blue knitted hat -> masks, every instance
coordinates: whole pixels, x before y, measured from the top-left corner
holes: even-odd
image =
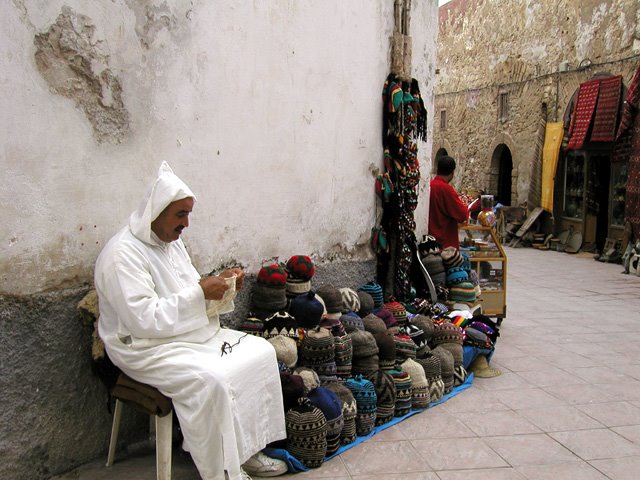
[[[342,429],[344,425],[344,421],[342,409],[342,403],[336,394],[332,391],[326,388],[320,386],[308,394],[308,397],[313,405],[320,409],[324,414],[327,424],[327,456],[331,455],[337,451],[340,445],[340,437]]]
[[[305,328],[313,328],[318,325],[324,312],[324,308],[320,301],[316,299],[314,291],[309,291],[308,293],[297,296],[291,300],[289,312],[297,321],[299,326]]]
[[[374,308],[378,308],[382,306],[384,302],[383,297],[383,292],[382,288],[379,284],[374,281],[371,281],[359,287],[357,291],[362,291],[368,293],[373,298],[374,302]]]
[[[446,281],[447,285],[456,285],[463,282],[467,282],[469,278],[467,271],[461,267],[453,267],[447,270],[447,274]]]
[[[374,427],[377,409],[377,397],[373,383],[365,378],[361,375],[358,375],[346,381],[345,386],[351,390],[357,405],[356,426],[356,432],[358,436],[364,436],[370,434]]]

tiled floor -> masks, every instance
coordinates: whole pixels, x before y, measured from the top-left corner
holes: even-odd
[[[508,308],[492,365],[504,371],[501,376],[490,379],[476,379],[472,387],[444,403],[404,421],[309,472],[279,477],[283,479],[386,480],[525,480],[640,479],[640,277],[621,274],[622,266],[595,262],[588,255],[508,248]],[[123,460],[108,470],[97,462],[57,478],[61,480],[80,479],[150,480],[155,478],[154,457],[150,456]],[[179,456],[175,459],[174,480],[197,480],[198,476],[193,467]]]

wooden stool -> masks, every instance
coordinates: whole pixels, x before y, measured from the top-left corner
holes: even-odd
[[[171,480],[172,454],[172,407],[171,400],[162,394],[155,388],[132,379],[121,372],[116,383],[109,394],[116,399],[108,455],[106,466],[110,467],[114,462],[123,404],[128,404],[141,411],[150,415],[151,427],[155,429],[156,443],[156,462],[157,480]]]

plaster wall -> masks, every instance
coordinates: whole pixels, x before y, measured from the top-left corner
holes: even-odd
[[[438,123],[434,131],[433,154],[446,145],[448,153],[456,158],[459,166],[454,185],[462,191],[484,190],[491,194],[490,183],[491,158],[496,147],[502,143],[510,147],[513,163],[512,186],[512,205],[520,205],[539,196],[529,188],[536,188],[541,150],[539,131],[541,122],[561,121],[569,100],[578,86],[596,73],[606,71],[613,75],[622,75],[625,83],[629,82],[640,58],[640,4],[634,0],[585,1],[577,0],[453,0],[439,9],[438,68],[436,91],[435,112]],[[500,93],[507,93],[509,98],[509,116],[504,122],[498,116],[498,101]],[[447,129],[440,129],[439,119],[441,110],[446,110]]]
[[[114,0],[109,2],[77,0],[15,0],[2,4],[0,19],[0,162],[4,183],[0,193],[4,224],[0,237],[0,401],[4,407],[0,420],[0,477],[18,479],[47,478],[105,453],[110,419],[105,407],[106,393],[90,369],[90,326],[83,325],[75,306],[91,285],[95,259],[110,236],[125,224],[164,159],[199,197],[183,237],[198,269],[204,273],[232,264],[244,266],[251,278],[265,261],[301,253],[310,254],[318,266],[317,281],[353,287],[371,279],[376,269],[368,238],[380,209],[374,192],[374,170],[382,167],[381,128],[381,91],[389,66],[389,41],[393,28],[393,1],[271,1]],[[437,28],[436,2],[412,2],[413,76],[418,79],[428,111],[432,114]],[[421,193],[426,192],[431,140],[419,146],[423,173]],[[426,202],[423,194],[415,216],[426,219]],[[248,291],[236,302],[239,316],[245,311]],[[418,221],[418,235],[426,228],[426,222]]]

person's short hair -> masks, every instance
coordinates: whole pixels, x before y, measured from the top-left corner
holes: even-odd
[[[456,167],[456,163],[455,159],[446,155],[439,158],[437,162],[437,174],[445,176],[453,173]]]

